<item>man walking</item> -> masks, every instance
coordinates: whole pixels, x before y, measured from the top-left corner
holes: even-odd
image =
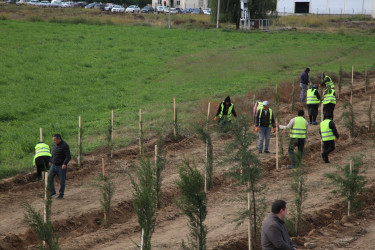
[[[291,165],[288,166],[288,169],[292,169],[298,167],[299,164],[302,160],[302,156],[305,143],[306,139],[308,123],[303,116],[304,116],[304,112],[303,110],[299,110],[298,112],[298,116],[290,120],[289,124],[287,126],[279,125],[277,122],[276,125],[281,129],[290,129],[290,138],[291,138],[288,150],[289,158],[290,156]],[[298,151],[297,155],[294,155],[294,151],[295,147],[298,147]]]
[[[265,140],[264,152],[266,153],[270,153],[268,149],[269,148],[269,144],[271,128],[273,127],[273,131],[276,132],[276,126],[274,118],[272,111],[273,110],[269,108],[269,102],[267,101],[263,101],[263,107],[257,111],[256,120],[256,131],[259,135],[259,143],[258,145],[259,153],[262,153],[263,149],[263,141]]]
[[[325,163],[330,163],[328,157],[329,153],[331,153],[335,148],[335,139],[338,139],[339,137],[335,124],[332,119],[334,118],[330,115],[326,115],[328,116],[324,118],[324,121],[320,123],[320,133],[323,143],[323,148],[322,159],[323,159]]]
[[[49,163],[51,155],[50,151],[50,147],[46,144],[42,142],[39,142],[35,147],[35,155],[33,161],[33,166],[36,166],[37,170],[37,174],[36,176],[37,180],[41,180],[42,178],[42,172],[44,171],[48,171],[49,167]]]
[[[56,194],[54,183],[54,177],[57,175],[60,181],[60,186],[59,195],[56,199],[62,199],[64,196],[65,185],[66,179],[67,165],[71,158],[70,150],[68,144],[64,141],[62,139],[60,134],[55,134],[53,137],[54,144],[53,148],[52,157],[50,161],[51,167],[48,176],[50,184],[51,190],[51,196]]]
[[[318,85],[316,84],[314,84],[307,92],[307,105],[309,118],[310,124],[317,125],[316,118],[317,118],[320,100],[320,95],[317,89],[318,89]]]
[[[265,221],[262,226],[261,239],[262,250],[274,250],[278,249],[289,250],[296,250],[294,245],[289,236],[284,220],[288,212],[287,203],[283,200],[277,200],[273,202],[271,211],[272,212]]]
[[[301,90],[300,97],[300,102],[305,102],[307,89],[308,89],[309,77],[310,68],[306,68],[304,72],[301,73],[300,78],[300,86]]]
[[[234,106],[231,102],[231,100],[229,96],[227,96],[224,101],[219,105],[217,113],[214,119],[216,122],[217,118],[218,117],[219,117],[219,121],[218,122],[221,127],[225,127],[226,125],[231,123],[231,118],[233,113],[233,116],[237,117],[237,115],[235,111]]]
[[[333,120],[334,115],[333,115],[336,103],[336,101],[335,90],[330,87],[331,86],[326,86],[324,93],[324,97],[322,102],[324,106],[323,107],[323,113],[324,119],[328,116],[332,117]]]

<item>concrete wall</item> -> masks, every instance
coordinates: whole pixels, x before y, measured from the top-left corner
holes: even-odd
[[[290,14],[294,13],[294,2],[310,2],[310,13],[317,14],[315,13],[324,14],[365,14],[369,15],[375,11],[375,3],[374,5],[375,0],[277,0],[277,10],[281,15],[285,12],[286,14]]]

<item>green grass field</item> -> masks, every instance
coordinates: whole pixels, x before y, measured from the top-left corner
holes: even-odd
[[[138,110],[142,108],[146,131],[163,128],[166,134],[172,126],[172,102],[175,95],[178,105],[180,117],[186,125],[196,110],[196,101],[204,98],[215,101],[221,100],[227,95],[239,95],[299,76],[306,66],[310,66],[312,75],[322,71],[338,71],[340,65],[348,72],[354,64],[357,71],[363,71],[365,66],[375,67],[375,36],[368,34],[351,35],[339,33],[273,32],[225,32],[213,29],[173,29],[139,26],[97,25],[1,20],[0,25],[0,134],[0,179],[18,172],[31,170],[34,146],[39,141],[39,127],[43,128],[46,142],[52,146],[52,135],[59,132],[70,145],[74,155],[77,151],[78,116],[81,115],[84,132],[84,151],[87,152],[106,144],[105,137],[111,110],[115,111],[116,147],[132,143],[137,136]]]

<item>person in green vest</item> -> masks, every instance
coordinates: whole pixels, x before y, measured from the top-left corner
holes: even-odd
[[[237,117],[237,115],[235,111],[234,106],[231,102],[231,100],[229,96],[227,96],[224,101],[219,105],[214,121],[216,121],[218,117],[220,117],[219,118],[218,122],[221,127],[225,127],[227,125],[231,123],[232,114],[235,117]]]
[[[307,95],[307,106],[309,118],[309,123],[314,125],[318,125],[317,121],[316,123],[316,118],[317,118],[320,100],[320,95],[317,89],[318,89],[318,85],[317,84],[313,84],[309,90],[308,88]]]
[[[41,180],[42,178],[42,172],[44,171],[48,171],[49,169],[49,163],[51,155],[50,148],[48,145],[42,142],[40,142],[36,144],[35,149],[35,155],[33,161],[33,166],[36,166],[37,170],[37,172],[36,176],[37,180]]]
[[[263,107],[257,111],[256,120],[255,126],[256,126],[255,130],[259,135],[259,140],[258,147],[259,153],[263,153],[263,142],[265,141],[264,149],[264,153],[270,153],[268,149],[269,147],[271,128],[273,128],[273,131],[276,132],[276,126],[272,109],[269,108],[269,102],[267,101],[263,101]]]
[[[322,77],[323,80],[319,86],[320,87],[328,87],[328,86],[332,89],[334,89],[335,88],[332,78],[324,73],[323,72]]]
[[[333,115],[336,103],[336,99],[335,90],[330,88],[330,86],[326,86],[324,93],[324,97],[322,101],[323,105],[323,113],[324,119],[328,116],[332,117],[333,120],[334,115]]]
[[[260,110],[262,107],[263,109],[263,102],[259,100],[256,100],[255,104],[254,105],[253,110],[254,124],[256,121],[256,115],[259,109]]]
[[[335,150],[335,140],[339,139],[339,135],[336,128],[335,124],[332,119],[333,119],[332,115],[328,114],[324,119],[324,121],[320,123],[320,133],[323,143],[323,148],[322,159],[323,159],[325,163],[330,163],[328,157],[328,156],[331,152]]]
[[[301,161],[307,134],[307,131],[308,123],[304,117],[304,112],[303,110],[299,110],[297,114],[298,116],[294,118],[291,119],[288,125],[284,126],[279,124],[280,123],[276,123],[276,126],[281,129],[290,129],[290,142],[288,150],[289,158],[290,156],[291,165],[288,165],[288,169],[292,169],[298,167],[298,166]],[[298,149],[298,154],[296,155],[294,154],[294,150],[296,146]]]

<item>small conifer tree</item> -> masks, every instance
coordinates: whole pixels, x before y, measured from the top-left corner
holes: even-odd
[[[189,162],[185,161],[183,166],[179,167],[179,175],[180,179],[177,184],[182,194],[177,201],[177,205],[188,218],[189,222],[190,231],[188,239],[188,244],[187,246],[183,240],[182,243],[182,249],[193,249],[206,250],[206,244],[207,228],[205,224],[203,223],[206,217],[207,213],[207,198],[203,188],[204,182],[202,176],[195,166],[191,167]]]
[[[109,227],[110,223],[110,220],[111,202],[115,191],[114,184],[110,175],[105,175],[104,177],[102,173],[100,173],[97,179],[97,185],[99,188],[102,195],[102,198],[100,199],[100,203],[103,209],[105,215],[105,219],[104,223],[105,227]]]
[[[350,136],[352,138],[354,137],[355,133],[355,121],[353,107],[351,103],[349,102],[344,104],[344,108],[345,110],[342,114],[342,118],[344,122],[344,126],[349,130]]]
[[[164,149],[164,141],[161,134],[159,134],[157,144],[158,151],[157,153],[155,169],[155,191],[157,206],[158,209],[162,206],[161,199],[161,188],[162,178],[161,174],[165,167],[166,163],[166,153]]]
[[[199,125],[197,125],[195,129],[198,136],[201,140],[205,143],[207,152],[207,158],[205,164],[206,169],[207,173],[207,188],[208,190],[211,189],[212,185],[213,167],[213,147],[211,137],[208,131],[203,127]]]

